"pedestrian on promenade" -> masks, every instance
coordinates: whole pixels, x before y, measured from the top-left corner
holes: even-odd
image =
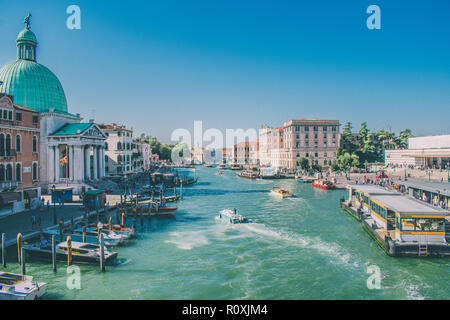
[[[34,230],[36,223],[36,217],[34,214],[32,217],[32,230]]]

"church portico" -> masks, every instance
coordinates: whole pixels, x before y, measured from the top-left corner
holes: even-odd
[[[49,166],[48,177],[48,185],[55,184],[68,184],[72,185],[77,184],[81,185],[93,181],[99,180],[104,178],[104,160],[102,156],[104,153],[104,140],[107,139],[95,123],[78,123],[76,124],[67,124],[47,137],[48,152],[49,156],[48,161]]]

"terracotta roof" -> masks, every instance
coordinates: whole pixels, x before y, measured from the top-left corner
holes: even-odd
[[[18,109],[31,112],[38,113],[39,113],[38,111],[30,108],[14,104],[14,107]]]

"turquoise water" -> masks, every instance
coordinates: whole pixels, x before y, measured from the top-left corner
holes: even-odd
[[[145,219],[144,227],[138,222],[139,235],[137,240],[117,249],[122,264],[108,267],[106,273],[100,273],[98,267],[81,265],[81,290],[69,290],[66,286],[67,277],[64,265],[60,263],[57,274],[53,273],[49,264],[29,262],[26,270],[38,280],[50,283],[45,299],[448,299],[450,295],[448,281],[450,274],[450,259],[417,259],[389,257],[364,230],[359,223],[339,208],[339,199],[345,195],[345,191],[326,191],[315,189],[309,184],[299,184],[293,180],[259,180],[253,181],[236,177],[234,172],[226,171],[223,176],[217,175],[217,169],[200,168],[197,172],[199,183],[193,187],[184,189],[185,199],[178,204],[180,208],[175,219]],[[219,210],[235,207],[255,224],[232,225],[216,218]],[[377,265],[381,272],[381,289],[370,290],[367,286],[367,266]],[[274,186],[286,187],[295,193],[296,198],[280,200],[270,195],[269,191]]]

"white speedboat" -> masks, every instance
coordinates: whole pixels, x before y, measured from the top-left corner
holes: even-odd
[[[33,300],[38,299],[44,295],[46,290],[47,284],[42,282],[33,281],[33,276],[15,274],[11,273],[1,272],[0,275],[0,300]]]
[[[229,222],[233,224],[242,223],[247,223],[251,222],[247,218],[242,216],[243,215],[238,214],[236,208],[234,211],[229,209],[226,209],[219,212],[219,218],[228,220]]]

